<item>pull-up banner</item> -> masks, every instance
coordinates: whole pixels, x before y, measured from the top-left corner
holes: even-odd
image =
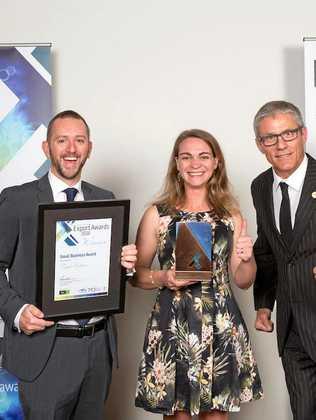
[[[316,38],[309,38],[305,37],[304,40],[304,59],[305,81],[305,120],[308,133],[307,151],[311,153],[315,158],[316,154]]]
[[[46,129],[51,116],[52,106],[50,52],[52,44],[0,44],[0,191],[5,187],[30,181],[41,176],[47,171],[49,164],[41,149],[41,143],[46,137]],[[22,420],[23,416],[19,401],[17,380],[3,368],[0,371],[0,419],[13,419]],[[3,337],[3,323],[0,317],[0,337]]]
[[[18,44],[14,45],[0,44],[0,191],[5,187],[30,181],[42,175],[48,167],[45,157],[41,150],[41,142],[45,140],[47,125],[51,117],[52,106],[50,52],[51,44]]]

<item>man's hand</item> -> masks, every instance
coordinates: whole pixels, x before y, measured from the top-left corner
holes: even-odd
[[[255,328],[260,331],[268,332],[272,332],[274,327],[274,325],[272,321],[271,320],[271,310],[266,308],[262,308],[257,311],[257,314],[255,324]]]
[[[313,272],[314,278],[316,281],[316,265],[314,268],[313,266]]]
[[[137,259],[137,250],[135,244],[130,244],[122,247],[121,258],[121,265],[127,269],[130,270],[134,270]]]
[[[44,328],[51,327],[55,323],[52,321],[48,321],[44,319],[44,314],[38,308],[31,304],[28,304],[24,309],[21,314],[19,322],[19,327],[25,334],[30,335],[35,332],[42,331],[46,329]]]

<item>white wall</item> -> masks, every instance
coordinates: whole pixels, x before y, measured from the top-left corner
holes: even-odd
[[[304,102],[302,37],[315,35],[316,2],[304,0],[294,4],[284,0],[259,2],[252,0],[239,1],[137,0],[132,1],[114,0],[68,1],[30,0],[23,2],[16,0],[1,0],[0,42],[53,42],[55,111],[71,107],[82,113],[91,125],[94,143],[94,154],[86,169],[85,176],[90,181],[113,190],[121,198],[132,198],[130,240],[134,239],[138,222],[146,204],[161,186],[173,140],[182,129],[197,127],[209,130],[218,138],[226,156],[229,174],[245,215],[249,222],[251,232],[255,237],[255,222],[249,189],[251,180],[267,166],[262,155],[257,151],[253,140],[252,119],[258,107],[268,100],[283,98],[294,102],[302,107]],[[121,365],[119,370],[114,372],[111,393],[107,404],[108,420],[141,420],[162,418],[134,408],[133,402],[138,361],[141,350],[145,323],[155,294],[128,287],[125,315],[118,316]],[[277,353],[275,334],[263,335],[253,330],[254,315],[251,291],[238,293],[238,299],[249,328],[262,376],[266,399],[242,407],[241,413],[232,415],[232,419],[257,420],[269,419],[286,420],[291,418],[283,373]]]

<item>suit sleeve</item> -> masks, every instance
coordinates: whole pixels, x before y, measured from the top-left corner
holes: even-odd
[[[254,205],[256,210],[257,222],[257,238],[254,247],[254,254],[257,266],[257,270],[256,277],[253,289],[255,309],[266,308],[273,310],[275,299],[276,301],[277,275],[277,264],[268,240],[263,230],[261,218],[258,209],[258,205],[256,201],[254,189],[252,184],[252,193]]]
[[[19,238],[19,223],[17,215],[18,203],[16,203],[8,189],[5,189],[0,195],[0,315],[4,320],[13,326],[15,316],[19,310],[26,302],[20,298],[17,292],[12,287],[5,271],[12,266]]]

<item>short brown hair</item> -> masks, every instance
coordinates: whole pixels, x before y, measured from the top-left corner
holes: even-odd
[[[60,112],[53,117],[50,121],[47,128],[47,139],[49,139],[51,135],[54,122],[58,119],[71,118],[77,119],[82,121],[86,127],[88,139],[90,139],[90,129],[86,121],[80,114],[75,111],[71,110],[66,110],[61,112]]]

